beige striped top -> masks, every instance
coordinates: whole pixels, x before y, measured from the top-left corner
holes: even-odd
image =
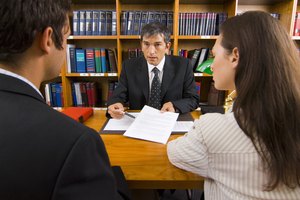
[[[205,196],[205,200],[228,200],[232,199],[236,200],[269,199],[276,199],[280,200],[291,199],[300,200],[300,187],[293,190],[281,185],[274,190],[270,191],[264,191],[264,185],[268,180],[268,174],[263,170],[260,158],[251,141],[243,132],[239,127],[232,112],[225,114],[219,114],[215,113],[202,115],[200,119],[195,121],[193,128],[186,135],[168,143],[167,150],[168,156],[171,163],[180,168],[200,175],[206,177],[204,186]]]

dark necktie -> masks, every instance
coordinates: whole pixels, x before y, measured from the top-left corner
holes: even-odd
[[[156,67],[151,71],[155,73],[153,80],[152,79],[151,89],[149,101],[149,106],[150,106],[157,109],[161,109],[161,85],[159,80],[159,76],[158,75],[159,71]]]

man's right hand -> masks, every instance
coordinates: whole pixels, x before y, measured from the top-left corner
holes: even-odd
[[[124,108],[122,104],[120,103],[117,103],[113,104],[109,106],[108,107],[108,112],[112,118],[119,119],[121,119],[124,115]]]

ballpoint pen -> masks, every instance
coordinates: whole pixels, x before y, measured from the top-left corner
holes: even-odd
[[[135,116],[131,114],[127,113],[129,112],[124,112],[124,114],[131,118],[135,119]]]

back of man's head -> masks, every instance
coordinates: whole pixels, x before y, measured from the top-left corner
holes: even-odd
[[[166,44],[170,42],[170,30],[164,25],[159,22],[151,22],[142,27],[141,34],[141,41],[143,41],[143,37],[147,37],[159,34],[163,36],[164,36],[164,40]]]
[[[62,31],[68,21],[67,15],[71,8],[71,0],[1,0],[0,5],[0,61],[8,61],[15,58],[15,55],[20,54],[24,52],[31,47],[36,37],[37,33],[42,33],[47,27],[51,27],[53,30],[52,38],[57,49],[62,49],[63,35]]]

